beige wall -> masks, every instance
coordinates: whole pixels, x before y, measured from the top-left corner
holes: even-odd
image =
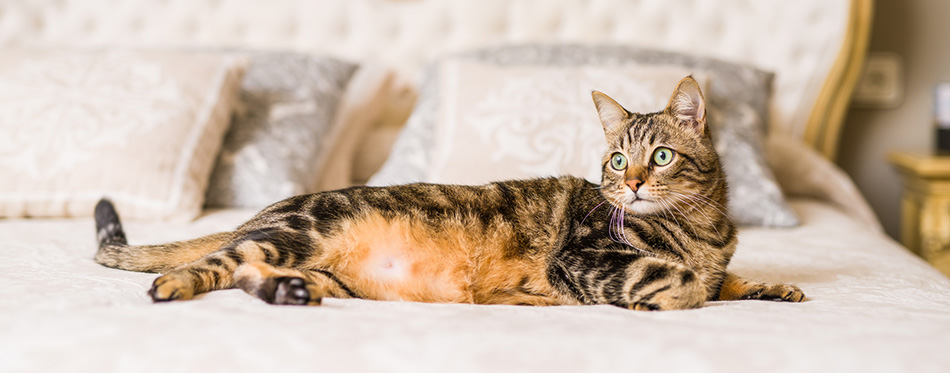
[[[901,55],[904,64],[905,92],[903,103],[894,109],[873,109],[853,108],[849,111],[842,137],[839,163],[855,181],[877,214],[889,235],[896,238],[899,234],[900,194],[902,190],[899,177],[885,159],[887,152],[896,149],[932,151],[935,139],[932,121],[933,86],[937,81],[950,81],[950,0],[876,0],[870,51],[892,52]]]

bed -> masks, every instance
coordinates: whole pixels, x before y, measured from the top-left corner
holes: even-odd
[[[0,150],[0,215],[0,371],[610,371],[945,371],[950,364],[950,280],[886,236],[852,181],[834,163],[841,123],[864,57],[872,8],[870,0],[748,1],[412,0],[272,1],[264,8],[251,1],[0,1]],[[640,97],[623,89],[678,75],[691,72],[726,109],[715,114],[721,121],[745,126],[718,128],[725,162],[731,163],[735,219],[741,222],[738,250],[729,268],[744,277],[796,284],[808,295],[804,303],[752,301],[710,302],[698,310],[640,313],[609,306],[523,307],[325,299],[321,307],[273,307],[236,289],[212,292],[193,301],[153,304],[145,292],[157,275],[107,269],[91,260],[96,248],[91,205],[105,193],[116,201],[131,243],[155,243],[230,230],[281,195],[332,189],[360,183],[380,185],[417,180],[449,182],[525,172],[510,147],[474,153],[446,144],[479,137],[466,123],[502,123],[486,139],[514,140],[505,123],[555,123],[524,115],[523,105],[493,107],[520,97],[539,104],[551,77],[571,77],[572,86],[630,81],[611,88],[633,105],[656,106],[648,84]],[[572,162],[588,142],[555,143],[545,154],[579,153],[555,163],[529,167],[538,172],[587,172]],[[596,120],[593,108],[566,111],[568,126],[574,121]],[[153,105],[140,110],[115,110],[120,101],[131,107],[147,98]],[[730,94],[740,80],[740,93],[758,86],[764,94]],[[451,174],[459,167],[481,167],[485,171]],[[105,165],[123,175],[95,173]],[[468,107],[480,97],[501,97]],[[512,89],[512,76],[528,80]],[[16,62],[30,61],[29,68],[15,70]],[[65,128],[44,123],[74,122]]]

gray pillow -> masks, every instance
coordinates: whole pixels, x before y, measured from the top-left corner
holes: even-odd
[[[558,66],[648,64],[683,66],[710,77],[705,95],[708,101],[707,115],[730,187],[728,208],[735,223],[742,225],[785,227],[799,225],[798,219],[788,206],[780,189],[765,161],[763,143],[768,126],[766,122],[773,74],[755,68],[701,57],[615,45],[525,45],[496,47],[450,56],[445,59],[464,59],[503,65],[539,65]],[[436,62],[425,69],[416,108],[394,145],[390,157],[378,173],[369,180],[369,185],[388,185],[424,181],[435,144],[434,129],[439,106],[439,80]]]
[[[239,109],[226,136],[209,184],[206,196],[206,207],[262,207],[291,196],[310,192],[314,189],[328,154],[337,107],[348,83],[359,66],[332,58],[289,53],[262,53],[251,55],[239,96]]]

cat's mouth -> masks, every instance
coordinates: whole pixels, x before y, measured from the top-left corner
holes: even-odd
[[[627,202],[625,204],[628,210],[635,213],[643,214],[652,213],[658,211],[659,205],[656,201],[652,199],[646,198],[637,194],[638,193],[633,193],[633,195],[629,197]]]

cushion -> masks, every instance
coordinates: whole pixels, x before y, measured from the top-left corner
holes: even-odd
[[[357,65],[332,58],[289,53],[254,54],[250,59],[239,93],[241,109],[235,116],[215,166],[207,193],[207,207],[262,207],[291,196],[315,191],[331,149],[340,132],[335,128],[338,108],[347,86],[357,69]]]
[[[681,68],[707,80],[705,93],[710,126],[730,185],[730,213],[734,221],[741,225],[776,226],[795,226],[799,221],[787,204],[765,160],[762,143],[767,126],[768,101],[771,94],[771,74],[754,68],[700,57],[621,46],[555,45],[528,45],[490,48],[447,57],[432,64],[426,69],[416,109],[394,145],[392,155],[380,171],[368,182],[373,186],[422,181],[448,180],[439,173],[446,168],[435,161],[458,156],[452,152],[439,154],[441,126],[451,126],[457,123],[467,126],[481,126],[480,121],[459,117],[457,122],[445,121],[444,114],[453,110],[451,97],[459,96],[486,103],[493,97],[485,96],[478,98],[463,92],[471,88],[461,84],[444,83],[446,80],[461,79],[469,83],[480,80],[462,76],[488,71],[486,67],[472,64],[449,66],[456,61],[472,61],[495,65],[492,74],[502,74],[507,69],[507,78],[495,77],[491,79],[494,88],[487,88],[488,83],[478,85],[481,92],[497,96],[516,80],[527,80],[525,69],[529,67],[548,69],[554,67],[577,69],[599,67],[605,72],[634,69],[630,65],[641,67],[654,66],[661,69]],[[505,98],[511,106],[506,115],[514,115],[509,118],[493,118],[498,123],[517,123],[518,112],[539,104],[543,96],[559,100],[558,93],[567,90],[576,97],[579,90],[586,90],[588,94],[584,99],[548,101],[547,105],[559,107],[562,112],[586,113],[587,120],[575,125],[595,128],[584,132],[590,145],[604,137],[588,92],[597,89],[614,96],[630,110],[658,111],[662,109],[675,86],[675,82],[657,90],[665,92],[660,103],[650,108],[638,108],[624,89],[625,84],[618,84],[605,73],[606,78],[583,82],[594,86],[574,87],[580,80],[546,78],[531,82],[523,82],[522,93],[509,93]],[[551,170],[542,168],[523,173],[521,177],[550,176]],[[557,153],[542,149],[538,157],[556,157]],[[462,103],[456,102],[454,107],[472,106],[473,100]],[[577,174],[599,182],[599,175]],[[562,137],[580,136],[576,133],[560,133]],[[499,137],[491,141],[505,141],[509,139]]]
[[[665,106],[673,87],[691,71],[680,66],[644,66],[630,65],[606,68],[598,66],[503,66],[463,60],[450,60],[440,65],[441,103],[437,119],[435,147],[426,179],[433,182],[451,184],[482,184],[497,180],[572,174],[599,183],[601,178],[601,160],[607,144],[603,129],[596,115],[591,116],[591,86],[603,91],[630,110],[637,112],[654,111]],[[703,87],[704,77],[695,76]]]
[[[147,51],[82,52],[22,49],[4,51],[0,56],[0,174],[4,175],[4,182],[0,184],[0,217],[60,217],[91,216],[97,199],[108,195],[127,219],[192,219],[200,213],[209,176],[230,119],[236,91],[243,71],[244,61],[237,57],[194,53]]]

